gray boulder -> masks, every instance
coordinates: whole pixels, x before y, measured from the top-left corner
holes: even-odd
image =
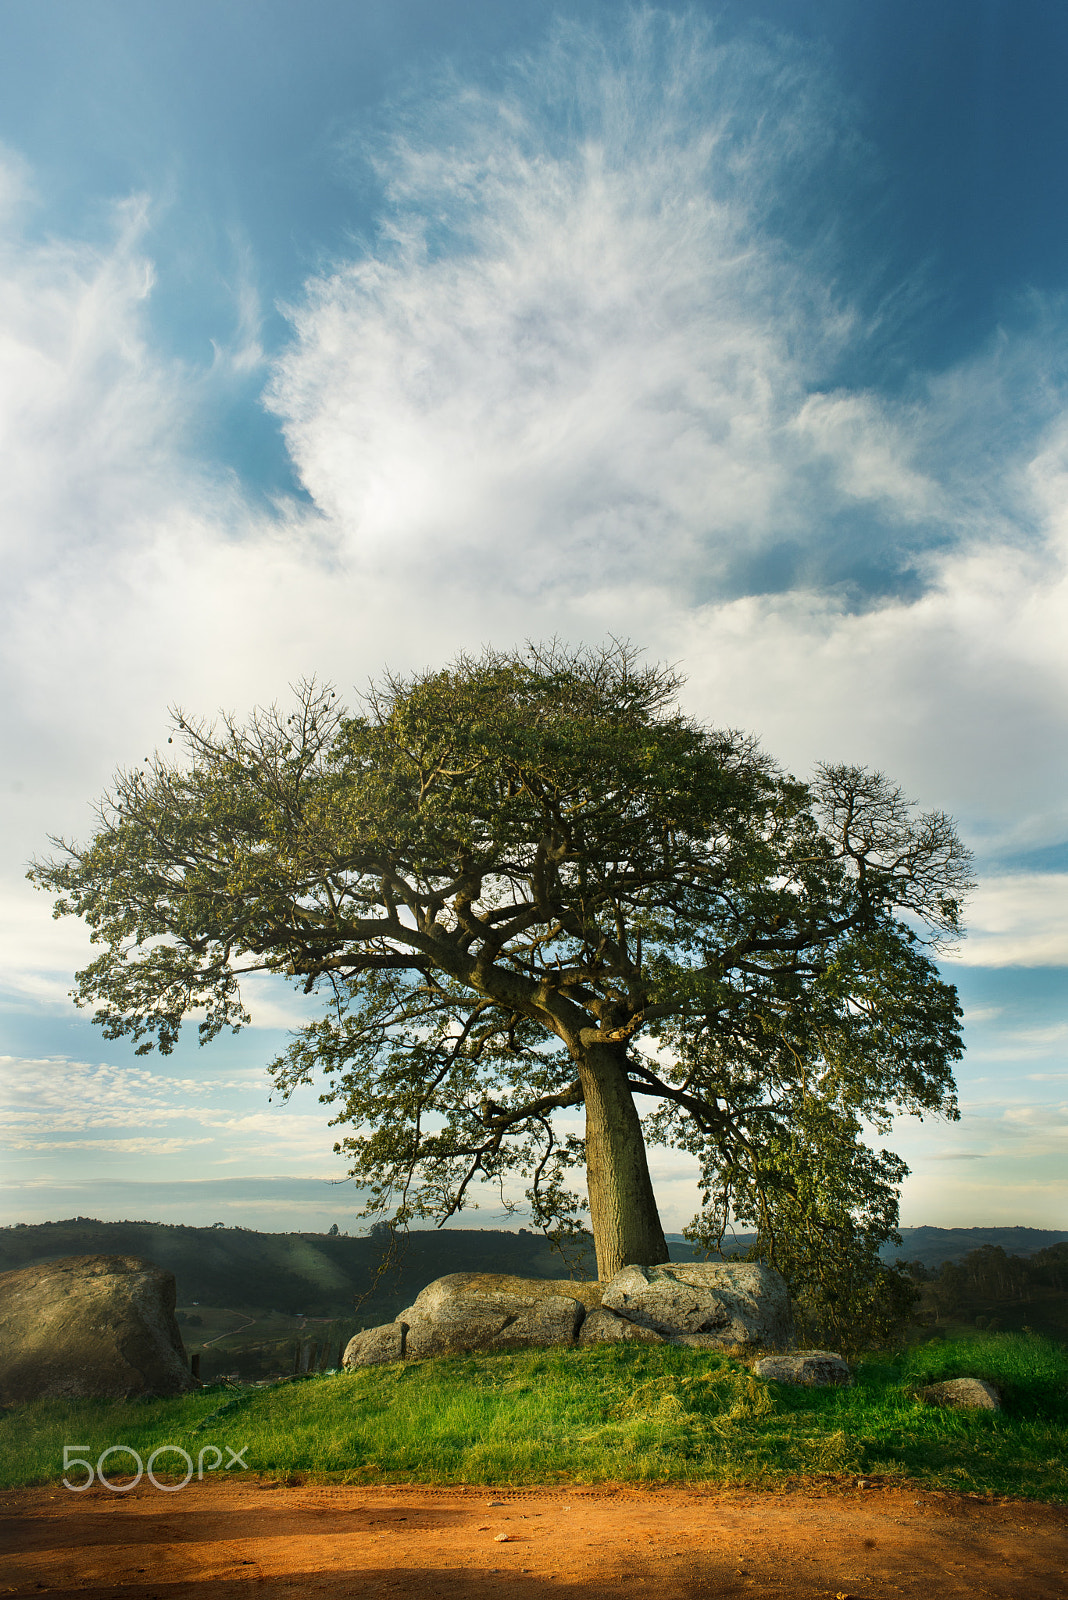
[[[396,1362],[404,1359],[407,1327],[402,1321],[395,1322],[362,1331],[353,1337],[346,1347],[342,1361],[343,1368],[347,1370],[373,1365]]]
[[[799,1351],[791,1354],[778,1354],[765,1357],[755,1363],[753,1370],[756,1375],[776,1382],[807,1386],[849,1386],[854,1382],[849,1366],[839,1354],[822,1351]]]
[[[573,1343],[586,1311],[586,1302],[600,1293],[597,1285],[576,1285],[568,1281],[527,1279],[496,1274],[457,1273],[435,1280],[422,1291],[411,1308],[401,1313],[397,1321],[407,1326],[404,1348],[406,1359],[421,1359],[451,1352]]]
[[[129,1397],[145,1395],[173,1395],[196,1389],[174,1314],[176,1295],[174,1275],[148,1261],[131,1257],[98,1255],[61,1259],[0,1274],[0,1403],[8,1405],[45,1397]]]
[[[649,1343],[665,1343],[664,1336],[652,1329],[630,1321],[600,1305],[588,1311],[580,1327],[578,1338],[580,1344],[589,1344],[624,1341],[635,1341]]]
[[[711,1349],[734,1345],[782,1349],[792,1344],[794,1335],[789,1297],[785,1282],[776,1270],[758,1263],[666,1263],[653,1266],[626,1266],[607,1284],[600,1299],[603,1307],[630,1321],[676,1341]]]
[[[779,1349],[792,1343],[793,1326],[785,1283],[775,1270],[753,1263],[682,1263],[648,1267],[627,1267],[607,1284],[521,1278],[500,1274],[465,1272],[434,1280],[393,1323],[357,1334],[345,1351],[343,1365],[348,1369],[402,1360],[417,1360],[455,1352],[622,1341],[671,1342],[697,1348],[721,1348],[736,1345]]]
[[[987,1381],[966,1377],[949,1380],[924,1387],[921,1392],[921,1397],[926,1403],[949,1408],[1000,1410],[1001,1406],[1000,1394],[996,1387]]]

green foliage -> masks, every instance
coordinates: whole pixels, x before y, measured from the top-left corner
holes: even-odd
[[[765,1383],[729,1354],[632,1345],[459,1356],[257,1389],[214,1389],[164,1402],[40,1402],[0,1416],[0,1459],[6,1486],[60,1481],[63,1444],[77,1438],[93,1461],[111,1443],[132,1444],[144,1458],[160,1443],[181,1444],[193,1457],[208,1444],[243,1448],[251,1470],[284,1478],[305,1474],[337,1481],[511,1484],[669,1481],[766,1485],[863,1472],[950,1489],[1068,1501],[1068,1353],[1044,1340],[1003,1337],[941,1344],[860,1365],[852,1388],[817,1390]],[[990,1377],[1006,1394],[1006,1409],[1000,1413],[952,1412],[918,1402],[919,1385],[961,1373]]]
[[[784,1275],[793,1297],[798,1339],[803,1346],[830,1348],[849,1356],[893,1340],[901,1333],[917,1298],[916,1285],[905,1270],[885,1264],[879,1254],[886,1242],[901,1242],[896,1230],[898,1186],[907,1169],[890,1151],[873,1152],[861,1143],[859,1121],[817,1097],[800,1096],[792,1117],[747,1150],[730,1168],[705,1169],[705,1209],[686,1232],[695,1243],[718,1248],[729,1215],[756,1226],[756,1239],[746,1258],[770,1262]]]

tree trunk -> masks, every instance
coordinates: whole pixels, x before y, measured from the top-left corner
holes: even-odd
[[[586,1108],[586,1154],[588,1191],[599,1278],[603,1283],[629,1264],[647,1265],[670,1260],[649,1175],[643,1133],[627,1078],[624,1048],[595,1043],[585,1048],[578,1065]]]

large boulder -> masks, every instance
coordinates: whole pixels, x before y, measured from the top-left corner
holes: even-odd
[[[776,1270],[760,1263],[668,1263],[651,1266],[626,1266],[605,1286],[601,1299],[602,1306],[631,1322],[654,1331],[671,1340],[698,1347],[719,1348],[735,1345],[773,1349],[787,1349],[795,1340],[787,1285]]]
[[[497,1274],[467,1272],[448,1275],[429,1284],[397,1321],[406,1326],[404,1352],[406,1359],[419,1359],[457,1351],[516,1348],[529,1346],[573,1343],[589,1303],[597,1304],[599,1286],[560,1280],[527,1279]]]
[[[175,1280],[173,1274],[147,1261],[132,1257],[99,1255],[67,1258],[0,1274],[0,1404],[22,1403],[41,1397],[126,1397],[146,1395],[172,1395],[195,1389],[175,1315]]]

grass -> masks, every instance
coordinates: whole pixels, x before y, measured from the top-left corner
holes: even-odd
[[[112,1444],[131,1444],[145,1461],[162,1444],[181,1444],[195,1460],[205,1445],[242,1450],[249,1469],[284,1480],[299,1477],[351,1483],[526,1484],[621,1482],[781,1485],[804,1478],[861,1474],[905,1479],[956,1491],[1019,1495],[1049,1501],[1068,1501],[1068,1350],[1039,1336],[998,1334],[937,1342],[859,1364],[852,1389],[812,1390],[764,1383],[732,1356],[668,1346],[623,1345],[463,1356],[319,1377],[267,1388],[214,1388],[170,1400],[37,1402],[0,1417],[0,1474],[5,1487],[59,1482],[64,1444],[80,1444],[91,1461]],[[926,1406],[917,1397],[922,1384],[960,1375],[987,1377],[1003,1392],[1002,1412],[957,1412]],[[105,1469],[118,1481],[125,1461],[116,1454]],[[158,1477],[177,1458],[160,1458]]]

